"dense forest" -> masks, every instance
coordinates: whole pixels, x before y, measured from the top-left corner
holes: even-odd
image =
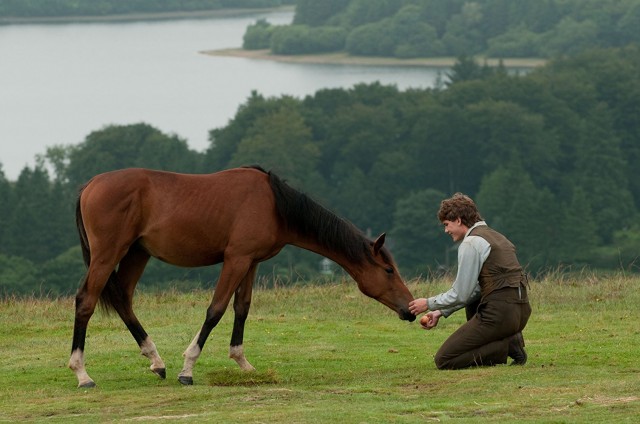
[[[355,56],[379,56],[403,58],[450,56],[454,57],[480,55],[497,58],[534,57],[550,58],[579,52],[595,47],[621,47],[640,40],[640,2],[635,0],[405,0],[297,0],[294,22],[290,25],[273,26],[264,20],[257,22],[247,29],[244,38],[244,49],[270,49],[273,53],[290,55],[342,51]]]
[[[121,15],[147,13],[161,13],[199,11],[236,8],[269,8],[294,3],[294,0],[165,0],[161,1],[153,0],[130,0],[124,1],[114,0],[3,0],[0,3],[0,18],[38,18]]]
[[[455,248],[435,217],[441,199],[459,190],[475,198],[486,221],[517,244],[520,258],[529,271],[592,268],[637,271],[636,259],[640,248],[640,180],[637,173],[640,166],[640,47],[631,45],[623,48],[590,50],[568,58],[557,59],[524,75],[487,67],[467,58],[461,58],[437,88],[400,91],[394,86],[362,84],[346,89],[324,89],[304,98],[282,97],[268,98],[254,91],[227,126],[210,130],[210,146],[204,153],[190,150],[185,139],[166,134],[144,123],[96,129],[81,144],[53,146],[39,156],[36,166],[24,168],[15,182],[0,174],[0,293],[58,293],[74,292],[84,271],[73,217],[78,187],[98,173],[126,167],[145,167],[192,173],[207,173],[237,166],[257,163],[273,171],[373,236],[386,231],[389,245],[406,278],[427,274],[455,265]],[[261,279],[288,282],[317,277],[319,257],[301,249],[289,248],[260,268]],[[164,287],[176,281],[189,281],[182,286],[211,285],[219,268],[181,269],[152,261],[143,277],[142,287]]]
[[[640,47],[640,3],[636,0],[325,0],[134,0],[126,2],[103,0],[5,0],[0,3],[0,18],[23,18],[172,12],[297,4],[293,25],[273,26],[262,20],[248,27],[244,40],[244,48],[270,48],[274,53],[289,54],[345,51],[353,55],[408,57],[457,56],[458,61],[435,89],[399,91],[395,86],[360,84],[348,89],[324,89],[304,98],[281,97],[267,98],[254,91],[227,126],[210,130],[210,147],[204,152],[193,151],[179,135],[167,135],[147,124],[116,125],[94,130],[81,144],[52,146],[40,155],[34,168],[24,167],[16,182],[7,180],[0,166],[0,295],[19,293],[58,294],[73,293],[84,272],[74,219],[74,208],[78,188],[97,173],[128,167],[144,167],[191,173],[208,173],[246,164],[262,164],[373,236],[386,231],[388,243],[406,278],[446,270],[455,265],[455,250],[435,216],[440,200],[459,190],[475,198],[489,224],[508,235],[518,247],[520,256],[530,273],[561,269],[622,269],[634,273],[640,245],[640,181],[636,176],[640,161]],[[260,277],[267,283],[301,281],[318,277],[320,257],[300,249],[288,248],[260,268]],[[212,284],[220,268],[182,269],[151,261],[143,277],[142,287],[162,288],[180,281],[183,288]],[[471,58],[476,55],[499,57],[552,57],[548,65],[523,75],[486,67]]]

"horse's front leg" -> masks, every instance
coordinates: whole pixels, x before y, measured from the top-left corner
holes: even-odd
[[[201,353],[207,339],[214,327],[218,324],[224,313],[234,292],[247,273],[251,266],[252,262],[250,258],[236,258],[234,259],[225,259],[212,301],[207,311],[205,320],[201,328],[183,354],[184,358],[184,363],[183,368],[178,376],[178,380],[185,385],[193,385],[193,368]]]
[[[229,357],[235,360],[242,370],[247,371],[256,370],[247,360],[244,354],[243,344],[244,330],[245,324],[249,311],[251,303],[253,285],[258,264],[254,264],[236,290],[234,300],[234,325],[230,344]]]

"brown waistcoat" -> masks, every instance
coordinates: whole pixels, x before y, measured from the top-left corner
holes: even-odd
[[[526,282],[523,270],[517,258],[515,246],[504,236],[496,231],[485,225],[480,225],[472,230],[469,235],[479,236],[485,239],[491,245],[491,251],[481,269],[479,277],[479,282],[481,290],[481,296],[484,297],[494,291],[507,287],[518,287]]]

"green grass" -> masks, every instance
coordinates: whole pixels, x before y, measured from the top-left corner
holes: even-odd
[[[76,389],[76,378],[66,366],[70,351],[73,317],[73,299],[0,301],[0,421],[54,422],[121,421],[283,423],[550,422],[637,422],[640,405],[640,278],[613,276],[600,279],[586,274],[568,280],[558,276],[532,283],[531,298],[534,311],[525,332],[529,361],[525,367],[502,366],[458,371],[438,371],[432,357],[441,344],[462,322],[463,312],[441,321],[437,329],[426,332],[416,323],[401,322],[394,313],[359,292],[354,282],[256,291],[245,335],[245,353],[257,372],[243,373],[227,356],[232,323],[231,309],[213,332],[194,370],[195,386],[181,386],[177,380],[183,352],[202,323],[211,292],[150,294],[137,294],[135,301],[138,315],[155,342],[167,366],[167,380],[160,380],[148,370],[149,364],[118,317],[97,313],[90,322],[86,348],[87,371],[99,386],[93,389]],[[435,294],[450,283],[417,281],[409,284],[415,296]]]

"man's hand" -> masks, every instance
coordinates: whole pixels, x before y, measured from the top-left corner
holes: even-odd
[[[435,311],[431,311],[426,314],[429,318],[428,323],[427,321],[426,325],[421,323],[422,328],[429,330],[437,326],[439,320],[442,315],[442,313],[439,309]]]
[[[425,298],[419,298],[414,300],[409,303],[409,311],[415,315],[417,316],[418,315],[428,310],[428,306],[427,299]]]

